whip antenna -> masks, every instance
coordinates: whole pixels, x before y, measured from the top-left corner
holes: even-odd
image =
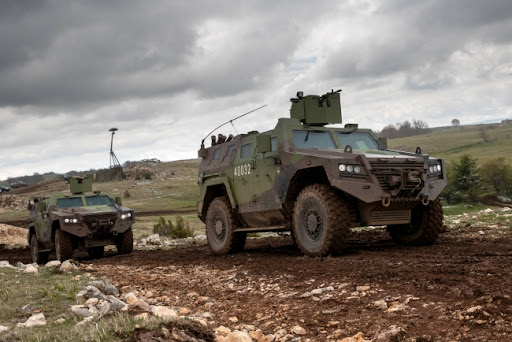
[[[231,123],[233,126],[234,128],[233,121],[234,121],[240,118],[256,111],[267,106],[266,104],[259,107],[241,115],[234,118],[220,125],[214,129],[203,138],[201,144],[201,148],[204,148],[204,141],[214,132],[221,127],[229,123]]]

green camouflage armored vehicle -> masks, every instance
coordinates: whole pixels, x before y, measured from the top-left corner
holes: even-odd
[[[127,254],[133,252],[133,235],[131,227],[134,222],[134,211],[122,206],[120,196],[113,199],[107,195],[99,192],[92,192],[92,177],[69,179],[71,195],[66,195],[60,192],[54,192],[47,198],[34,197],[29,201],[28,208],[30,212],[28,217],[29,225],[28,238],[33,262],[45,263],[48,259],[51,252],[55,252],[57,260],[63,261],[71,258],[74,250],[79,249],[87,250],[90,258],[101,258],[104,254],[104,246],[115,245],[119,254]]]
[[[341,124],[341,112],[339,91],[333,91],[321,96],[313,95],[303,96],[301,91],[291,101],[290,118],[281,118],[274,129],[263,133],[251,132],[234,137],[212,136],[212,147],[206,148],[202,145],[198,156],[202,158],[199,173],[200,200],[198,204],[198,216],[205,223],[209,245],[214,254],[223,254],[243,249],[247,232],[278,231],[290,231],[301,251],[306,255],[319,256],[341,251],[346,246],[350,228],[364,226],[386,226],[393,240],[400,244],[419,245],[435,243],[443,224],[443,211],[438,197],[447,182],[443,160],[422,154],[420,147],[413,153],[387,149],[387,139],[378,139],[370,129],[359,129],[357,124],[347,124],[343,127],[326,127],[326,124]]]

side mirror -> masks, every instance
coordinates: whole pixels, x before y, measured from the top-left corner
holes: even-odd
[[[122,206],[122,198],[120,197],[115,197],[115,201],[117,205],[118,204],[120,206]]]
[[[382,137],[378,139],[379,148],[382,149],[388,149],[388,138]]]
[[[269,135],[264,134],[256,137],[257,148],[257,152],[263,153],[270,152],[271,150],[271,136]]]
[[[47,211],[47,206],[46,202],[39,202],[38,201],[37,206],[39,212],[43,212]]]

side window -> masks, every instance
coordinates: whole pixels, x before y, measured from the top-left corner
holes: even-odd
[[[251,145],[250,143],[241,146],[240,159],[242,159],[247,158],[251,156]]]
[[[233,153],[234,149],[234,145],[235,144],[231,145],[228,146],[226,155],[229,156]]]
[[[271,140],[271,150],[272,152],[277,151],[277,137],[272,137]]]
[[[221,148],[217,148],[216,150],[215,148],[212,159],[214,160],[219,158],[220,154]]]

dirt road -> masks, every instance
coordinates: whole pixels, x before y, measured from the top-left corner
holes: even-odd
[[[394,324],[403,330],[408,338],[414,338],[418,341],[507,341],[512,335],[512,230],[475,226],[448,230],[435,245],[426,247],[406,247],[394,245],[384,230],[356,232],[348,254],[320,259],[301,256],[289,237],[277,237],[249,240],[243,253],[221,257],[213,256],[206,245],[181,247],[169,250],[138,251],[126,256],[111,255],[101,260],[80,260],[87,269],[107,277],[125,292],[135,290],[152,302],[189,309],[194,313],[209,312],[215,325],[223,325],[232,329],[247,323],[267,334],[283,329],[289,332],[296,324],[307,330],[302,340],[309,338],[313,341],[334,341],[361,332],[368,340]],[[0,260],[29,262],[29,250],[6,250],[0,248]]]

